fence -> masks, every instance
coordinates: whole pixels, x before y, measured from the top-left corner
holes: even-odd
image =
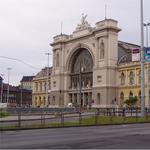
[[[146,110],[145,113],[145,117],[143,118],[141,118],[140,113],[141,115],[141,110],[138,108],[131,108],[127,109],[123,108],[115,109],[117,108],[92,108],[94,109],[89,112],[88,112],[80,113],[80,112],[73,114],[69,114],[62,112],[60,112],[54,115],[50,114],[48,115],[45,110],[45,112],[41,111],[42,113],[37,116],[33,116],[29,119],[26,118],[22,112],[19,112],[17,115],[15,120],[2,120],[0,121],[1,125],[1,127],[8,126],[12,126],[23,127],[29,125],[35,125],[35,124],[42,127],[45,126],[49,126],[47,127],[54,126],[66,126],[85,125],[89,125],[108,124],[124,123],[139,122],[150,122],[150,112]]]
[[[79,112],[79,108],[1,108],[3,112],[4,111],[7,113],[12,114],[16,114],[20,113],[25,114],[35,114],[48,113],[52,114],[59,113],[66,113],[64,112],[68,113],[72,113]]]

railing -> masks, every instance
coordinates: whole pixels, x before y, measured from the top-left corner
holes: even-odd
[[[1,110],[7,112],[5,113],[14,114],[22,113],[25,114],[34,114],[38,113],[36,114],[47,113],[51,114],[60,113],[66,113],[64,112],[69,113],[74,113],[79,112],[79,108],[78,107],[76,108],[1,108]]]
[[[92,108],[94,109],[89,112],[87,112],[85,111],[84,113],[80,112],[73,114],[69,113],[69,114],[62,112],[55,113],[55,115],[51,114],[49,114],[45,111],[41,111],[41,113],[37,115],[33,114],[28,116],[26,113],[18,112],[18,113],[13,120],[0,120],[1,127],[12,126],[16,126],[20,128],[20,127],[24,127],[28,125],[38,125],[42,127],[44,126],[48,127],[55,126],[67,126],[90,125],[109,124],[114,124],[118,123],[120,124],[124,123],[139,122],[150,122],[150,111],[145,110],[145,117],[143,118],[141,118],[141,110],[138,108],[132,108],[128,109],[122,108],[117,109],[115,108]],[[90,122],[86,122],[86,119],[89,118],[90,116]],[[48,107],[46,110],[49,109]],[[56,109],[57,111],[59,110],[57,109]]]

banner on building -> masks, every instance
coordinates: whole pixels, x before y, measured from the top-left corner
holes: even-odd
[[[150,61],[150,47],[146,48],[145,49],[145,61]]]
[[[140,61],[140,49],[133,49],[132,52],[132,61]]]

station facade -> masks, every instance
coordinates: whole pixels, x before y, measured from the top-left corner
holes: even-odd
[[[112,98],[118,102],[118,70],[117,72],[118,64],[118,32],[122,30],[117,26],[117,21],[111,19],[107,19],[96,23],[95,27],[91,27],[86,20],[86,16],[82,16],[81,24],[78,24],[75,30],[72,35],[67,35],[63,34],[55,36],[52,43],[50,44],[53,48],[53,65],[51,77],[51,88],[50,99],[52,103],[59,107],[65,106],[70,102],[78,105],[80,104],[79,95],[79,71],[81,68],[81,78],[82,90],[81,88],[82,104],[84,106],[103,107],[110,106]]]

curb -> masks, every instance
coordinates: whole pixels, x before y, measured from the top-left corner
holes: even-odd
[[[86,127],[99,126],[103,126],[118,125],[123,125],[134,124],[149,123],[150,123],[150,121],[146,122],[140,122],[126,123],[122,123],[108,124],[98,124],[84,125],[78,125],[66,126],[62,126],[48,127],[43,127],[45,126],[41,127],[22,127],[18,128],[20,127],[5,129],[0,129],[0,132],[7,131],[11,131],[26,130],[30,130],[45,129],[54,129],[55,127],[55,129],[59,128],[63,128],[78,127]]]

